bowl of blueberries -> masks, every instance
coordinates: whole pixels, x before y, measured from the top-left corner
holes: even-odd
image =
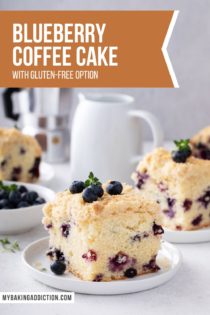
[[[45,187],[33,184],[24,183],[7,181],[0,181],[0,234],[4,235],[9,234],[16,234],[24,232],[29,230],[37,225],[41,222],[42,214],[42,209],[45,203],[54,199],[55,193],[51,190]]]

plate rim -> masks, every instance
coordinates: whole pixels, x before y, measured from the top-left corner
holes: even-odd
[[[173,278],[180,268],[182,264],[183,260],[183,256],[179,248],[170,243],[163,239],[161,246],[165,246],[171,248],[175,253],[178,260],[175,265],[161,273],[154,273],[152,278],[150,274],[144,274],[145,278],[141,278],[142,275],[132,279],[125,279],[105,282],[105,281],[100,282],[86,281],[79,278],[59,278],[64,282],[69,282],[76,286],[77,284],[82,285],[89,285],[90,289],[94,289],[96,286],[102,288],[107,289],[112,287],[116,289],[119,285],[119,283],[127,284],[128,282],[132,282],[137,283],[141,280],[141,283],[145,283],[152,279],[152,280],[161,278],[162,277],[168,278],[162,282],[147,289],[135,289],[135,291],[129,290],[125,292],[121,293],[122,292],[116,293],[87,293],[75,290],[75,292],[86,294],[97,295],[108,295],[127,294],[131,293],[144,291],[150,289],[152,289],[163,284],[167,282],[172,278]],[[49,236],[39,239],[34,241],[27,245],[24,249],[21,256],[22,261],[28,271],[30,270],[33,274],[34,278],[31,273],[32,278],[38,281],[47,286],[61,290],[66,291],[65,289],[62,289],[52,285],[48,284],[42,280],[37,278],[40,274],[41,278],[55,279],[55,275],[51,274],[46,274],[32,266],[27,260],[26,256],[29,249],[34,246],[41,242],[49,241]]]
[[[165,228],[163,229],[165,230],[164,239],[168,242],[180,244],[188,244],[203,243],[210,242],[210,226],[208,227],[196,230],[182,231],[176,231]]]

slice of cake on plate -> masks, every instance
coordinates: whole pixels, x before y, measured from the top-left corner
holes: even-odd
[[[194,156],[199,158],[204,159],[210,160],[210,126],[203,129],[199,132],[191,139],[192,151]]]
[[[129,278],[146,273],[154,272],[160,270],[156,263],[156,257],[160,247],[161,237],[163,230],[160,225],[159,210],[159,206],[154,202],[146,200],[139,195],[137,191],[130,186],[114,181],[107,183],[102,186],[95,177],[91,173],[88,180],[85,184],[82,182],[73,182],[69,190],[57,194],[55,202],[47,204],[44,208],[44,214],[43,223],[49,232],[49,250],[47,254],[53,262],[50,269],[56,274],[61,274],[65,271],[70,272],[84,280],[93,281],[109,281],[117,279]]]
[[[8,129],[0,128],[0,180],[6,180],[28,182],[35,182],[39,177],[39,167],[41,159],[41,148],[37,141],[33,137],[26,135],[22,134],[19,130],[15,129]]]
[[[183,140],[175,142],[179,148],[171,153],[163,148],[159,148],[146,156],[144,160],[140,162],[135,173],[132,176],[138,189],[140,194],[159,203],[162,213],[163,225],[168,228],[174,230],[190,230],[199,229],[210,225],[210,161],[196,158],[191,155],[191,148],[189,145],[189,140]]]

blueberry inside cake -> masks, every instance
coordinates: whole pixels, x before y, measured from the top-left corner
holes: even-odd
[[[204,159],[210,160],[210,126],[203,129],[192,138],[191,141],[192,148],[193,154],[194,156],[199,158]]]
[[[26,135],[22,134],[19,130],[15,129],[6,129],[0,128],[0,180],[6,180],[28,182],[35,182],[39,177],[39,167],[41,159],[41,149],[37,141],[33,137]]]
[[[156,257],[159,250],[163,230],[160,224],[159,210],[159,206],[154,202],[146,200],[139,195],[137,191],[130,186],[114,181],[101,185],[100,183],[89,180],[89,183],[85,183],[76,181],[71,185],[70,189],[57,194],[56,200],[52,203],[48,203],[44,208],[44,214],[43,223],[49,232],[50,239],[47,255],[51,260],[51,270],[58,275],[70,272],[84,280],[91,281],[108,281],[126,278],[132,278],[138,275],[158,271],[159,268],[156,262]]]
[[[174,151],[171,153],[163,148],[159,148],[146,156],[144,160],[140,162],[135,172],[132,177],[140,194],[155,201],[160,205],[164,227],[174,230],[193,230],[202,228],[210,225],[210,161],[196,158],[192,156],[191,149],[189,145],[189,140],[184,140],[181,145],[179,150]]]

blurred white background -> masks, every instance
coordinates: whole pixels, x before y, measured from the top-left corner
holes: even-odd
[[[121,92],[133,95],[136,99],[137,104],[140,108],[149,110],[155,114],[160,120],[165,132],[165,138],[170,140],[176,138],[189,137],[197,131],[210,123],[210,17],[210,0],[161,0],[114,0],[110,1],[102,0],[43,0],[32,0],[28,1],[20,0],[16,1],[0,0],[0,10],[148,10],[158,10],[174,9],[181,10],[169,45],[169,52],[172,62],[180,87],[179,89],[114,89],[114,92]],[[77,100],[77,95],[78,89],[74,89],[73,99],[69,100],[69,106],[75,107]],[[0,102],[0,126],[5,125],[5,120],[2,111],[2,105]],[[149,129],[145,126],[146,138],[152,138]],[[112,89],[104,89],[104,91],[109,91]]]

